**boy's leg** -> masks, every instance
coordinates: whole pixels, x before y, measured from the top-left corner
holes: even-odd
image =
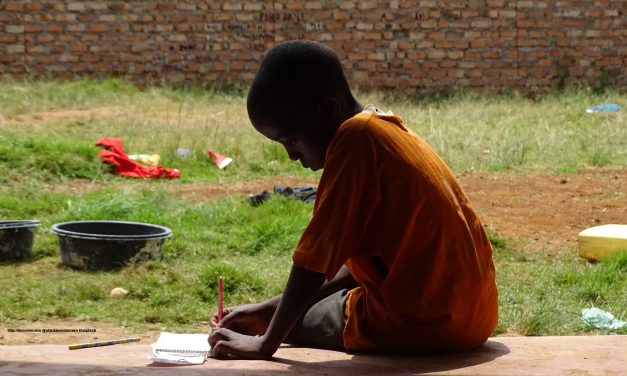
[[[312,306],[292,330],[285,341],[287,343],[304,346],[330,349],[337,350],[344,350],[343,337],[345,318],[344,312],[346,299],[348,290],[344,289],[330,295]]]

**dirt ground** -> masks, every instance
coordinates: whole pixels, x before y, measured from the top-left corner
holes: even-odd
[[[627,168],[615,169],[587,169],[572,175],[539,174],[521,175],[494,173],[465,173],[460,175],[459,179],[471,201],[479,213],[485,225],[503,236],[520,239],[520,246],[531,252],[548,252],[576,246],[578,232],[592,226],[613,223],[627,224]],[[131,336],[127,329],[110,323],[75,321],[52,320],[48,321],[16,325],[15,328],[5,325],[0,327],[0,345],[33,344],[66,344],[96,340],[104,340]],[[245,197],[249,194],[272,189],[274,184],[292,185],[303,184],[315,184],[315,181],[294,177],[273,177],[244,183],[228,184],[215,184],[197,183],[172,186],[173,193],[195,200],[212,200],[228,196]],[[49,190],[78,193],[103,186],[95,183],[73,183],[69,185],[49,186]],[[97,331],[90,333],[72,333],[8,332],[16,328],[23,329],[34,329],[51,328],[56,329],[91,328]],[[143,340],[150,341],[155,340],[160,328],[156,328],[141,336]],[[148,186],[150,182],[133,182],[133,186]],[[204,331],[204,325],[199,324],[199,328]]]
[[[576,246],[578,233],[586,228],[610,223],[627,224],[627,169],[588,169],[573,175],[538,174],[534,175],[514,175],[487,173],[461,175],[459,178],[467,194],[486,225],[503,236],[519,238],[529,242],[523,247],[531,251],[557,249]]]

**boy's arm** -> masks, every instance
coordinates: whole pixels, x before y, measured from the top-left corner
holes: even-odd
[[[359,286],[358,282],[355,281],[347,267],[344,264],[336,274],[332,280],[326,281],[320,289],[318,293],[314,302],[315,303],[338,291],[345,289],[350,290]]]
[[[283,294],[267,330],[264,335],[255,337],[243,335],[224,328],[217,329],[210,335],[211,357],[222,358],[228,355],[233,355],[248,358],[270,358],[276,351],[296,323],[310,306],[320,292],[325,278],[324,274],[307,270],[293,265]]]
[[[283,295],[279,295],[257,304],[248,305],[227,309],[224,318],[219,323],[217,314],[213,315],[210,322],[212,327],[223,327],[244,334],[260,334],[266,331],[266,328],[270,321]],[[310,304],[310,306],[332,294],[343,289],[352,289],[360,285],[353,278],[350,272],[346,266],[342,266],[333,279],[326,281],[319,290]],[[262,327],[259,321],[265,321],[266,327]]]

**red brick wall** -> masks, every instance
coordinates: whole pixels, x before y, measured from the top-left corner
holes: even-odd
[[[278,42],[301,37],[327,43],[340,55],[352,85],[400,89],[407,93],[461,88],[490,89],[512,88],[534,90],[581,82],[593,85],[601,81],[620,88],[627,87],[625,68],[627,61],[627,0],[442,0],[386,1],[364,0],[349,1],[291,0],[263,1],[74,1],[70,0],[0,1],[0,74],[65,77],[122,75],[136,82],[166,82],[178,85],[197,84],[212,86],[250,81],[264,52]]]

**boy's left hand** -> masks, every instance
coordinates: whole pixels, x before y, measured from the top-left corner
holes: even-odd
[[[248,359],[267,359],[271,358],[276,349],[264,349],[265,336],[250,336],[241,334],[225,328],[213,329],[209,336],[209,343],[211,347],[211,352],[210,357],[215,358],[226,358],[230,355]]]

